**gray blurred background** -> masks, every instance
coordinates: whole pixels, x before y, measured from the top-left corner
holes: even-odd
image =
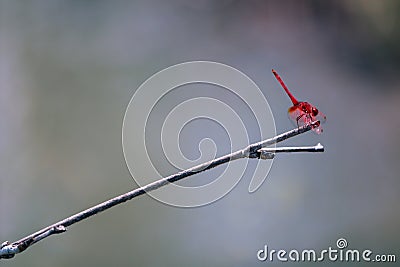
[[[347,239],[350,248],[371,249],[376,253],[399,254],[400,196],[399,137],[400,1],[210,1],[72,1],[0,1],[0,63],[1,67],[0,112],[0,239],[13,241],[74,213],[136,187],[126,167],[121,147],[121,129],[124,112],[136,88],[151,75],[171,65],[192,60],[211,60],[231,65],[249,75],[260,87],[269,102],[275,117],[277,133],[293,128],[285,113],[291,103],[271,73],[271,68],[276,68],[294,94],[317,105],[328,117],[322,136],[308,133],[290,140],[285,144],[308,145],[320,142],[327,148],[324,154],[277,155],[267,180],[255,194],[247,193],[250,175],[245,176],[232,192],[217,202],[201,208],[185,209],[167,206],[146,195],[70,227],[67,233],[46,239],[9,261],[2,260],[0,264],[10,266],[256,266],[276,263],[258,261],[255,253],[265,245],[275,249],[326,249],[342,237]],[[198,139],[222,130],[210,125],[210,131],[193,137],[187,131],[182,140],[186,152],[197,151]],[[217,169],[202,176],[210,179],[222,169]],[[227,142],[222,142],[218,155],[225,153]],[[328,265],[339,266],[346,264],[324,262]],[[253,141],[257,141],[257,134],[250,134]]]

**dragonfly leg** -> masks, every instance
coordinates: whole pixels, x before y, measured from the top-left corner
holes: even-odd
[[[299,120],[304,116],[306,115],[304,114],[301,115],[296,118],[297,127],[299,128],[300,127],[299,124]]]

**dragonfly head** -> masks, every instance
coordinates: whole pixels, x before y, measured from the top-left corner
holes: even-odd
[[[314,117],[318,115],[319,112],[317,108],[316,107],[312,107],[311,111],[312,115],[313,117],[314,115]]]

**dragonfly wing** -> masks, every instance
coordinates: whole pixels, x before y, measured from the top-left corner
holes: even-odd
[[[296,106],[292,106],[292,107],[288,109],[288,115],[290,119],[294,124],[294,125],[299,127],[305,125],[305,124],[309,124],[312,120],[309,114],[306,113],[302,111],[299,107]]]
[[[326,116],[322,113],[318,112],[317,116],[313,116],[309,113],[304,112],[299,106],[292,106],[292,107],[288,109],[288,115],[290,119],[294,124],[296,127],[300,127],[309,124],[314,121],[320,121],[320,123],[324,123],[326,120]],[[319,126],[312,129],[315,133],[320,134],[324,131],[320,125]]]

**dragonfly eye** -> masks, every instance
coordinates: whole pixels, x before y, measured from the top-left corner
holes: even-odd
[[[312,110],[312,114],[313,116],[317,116],[319,112],[317,108],[313,107]]]

